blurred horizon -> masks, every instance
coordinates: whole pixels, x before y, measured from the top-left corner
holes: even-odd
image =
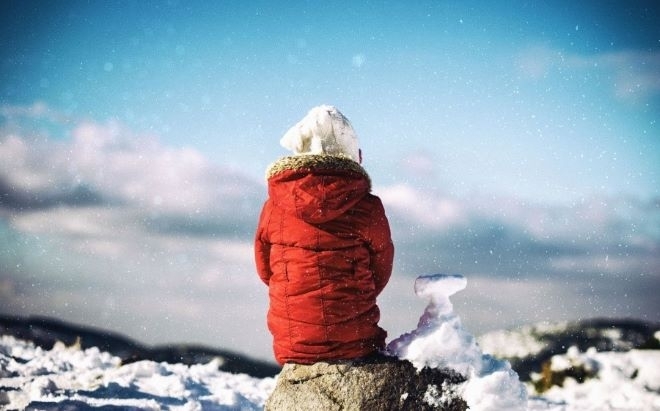
[[[383,199],[396,247],[394,274],[379,303],[389,340],[414,328],[426,304],[413,295],[413,279],[422,274],[461,273],[469,284],[451,300],[467,329],[475,333],[539,322],[598,317],[637,318],[660,322],[660,59],[660,14],[655,2],[580,4],[562,1],[543,4],[512,1],[502,3],[434,1],[313,4],[305,1],[277,5],[266,2],[68,2],[8,1],[0,4],[0,293],[0,314],[38,314],[119,331],[146,343],[200,342],[270,359],[270,336],[266,328],[267,290],[256,275],[252,258],[252,236],[266,192],[264,171],[270,163],[287,152],[278,144],[280,137],[315,105],[334,104],[350,119],[360,139],[374,193]]]

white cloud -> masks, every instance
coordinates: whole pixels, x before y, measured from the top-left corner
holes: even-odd
[[[576,72],[587,70],[608,74],[602,78],[610,81],[609,86],[616,97],[623,101],[630,102],[642,102],[660,94],[660,52],[652,51],[627,50],[603,53],[585,54],[568,53],[563,51],[542,46],[537,46],[525,50],[518,56],[517,63],[520,73],[533,80],[539,80],[548,76],[555,70]]]
[[[0,139],[0,266],[8,268],[0,273],[0,291],[3,297],[3,312],[49,315],[72,321],[111,328],[147,342],[198,342],[238,350],[248,349],[257,356],[270,358],[270,346],[265,325],[266,287],[260,282],[253,268],[252,235],[261,203],[266,194],[262,182],[213,164],[195,149],[164,146],[157,137],[137,135],[117,123],[71,122],[65,125],[69,140],[35,134],[32,128],[21,124],[31,119],[53,121],[58,118],[46,107],[35,109],[5,108],[2,113],[9,118]],[[238,323],[258,323],[263,316],[264,329],[233,335],[225,334]],[[97,197],[91,202],[80,198],[80,186]]]
[[[360,68],[365,64],[366,60],[366,56],[363,53],[359,53],[352,56],[351,62],[352,66],[356,68]]]
[[[400,264],[408,272],[444,271],[448,272],[481,273],[498,276],[542,276],[554,273],[581,273],[615,275],[659,275],[660,261],[656,256],[660,250],[660,211],[650,203],[628,198],[593,197],[574,204],[532,204],[515,198],[481,195],[453,198],[431,190],[422,190],[403,185],[379,188],[378,193],[383,200],[391,222],[397,248],[406,258]]]
[[[400,161],[401,168],[413,176],[423,178],[430,178],[435,177],[436,162],[432,156],[428,153],[423,151],[418,151],[407,154]]]
[[[26,119],[61,118],[47,107],[3,108],[7,126],[0,135],[0,280],[3,310],[21,314],[40,314],[115,329],[147,342],[203,342],[270,358],[270,340],[265,324],[267,289],[257,278],[252,261],[252,236],[265,191],[262,182],[212,164],[200,151],[166,146],[157,137],[137,135],[116,123],[65,120],[70,139],[53,139],[21,124]],[[483,324],[512,325],[515,321],[550,320],[555,316],[588,315],[590,308],[581,293],[598,279],[598,314],[611,314],[632,306],[635,314],[655,315],[655,296],[648,293],[649,284],[657,284],[660,267],[660,212],[657,205],[629,199],[595,198],[571,205],[530,204],[517,199],[486,194],[455,198],[438,191],[401,184],[377,188],[392,226],[396,250],[394,279],[383,296],[384,322],[392,334],[412,329],[424,302],[416,303],[411,289],[413,276],[438,272],[463,273],[471,284],[465,292],[473,302],[461,316],[478,331]],[[264,324],[259,329],[243,330],[239,324]],[[520,313],[531,304],[535,306],[533,313]],[[491,293],[493,286],[503,292]]]
[[[559,52],[545,47],[537,46],[525,50],[517,57],[517,65],[520,72],[527,77],[536,80],[538,80],[546,76],[552,67],[560,58]]]
[[[395,186],[381,187],[378,190],[378,194],[391,212],[397,213],[407,221],[412,222],[416,225],[424,228],[437,229],[449,227],[458,224],[466,222],[466,218],[465,211],[461,205],[454,200],[444,197],[435,197],[426,192],[422,192],[406,185],[393,185]]]
[[[614,82],[612,86],[617,97],[629,101],[643,101],[660,93],[660,52],[636,51],[626,50],[616,52],[597,54],[592,56],[580,55],[568,55],[567,60],[567,66],[574,68],[588,68],[609,70],[614,73]]]
[[[53,197],[63,201],[69,196],[76,194],[76,188],[85,187],[109,202],[121,203],[125,206],[138,208],[146,212],[189,214],[220,214],[235,213],[235,206],[262,194],[261,184],[237,172],[223,169],[211,163],[198,151],[189,147],[175,148],[162,145],[156,137],[138,135],[114,122],[102,124],[86,121],[70,124],[71,139],[65,141],[49,138],[38,140],[32,135],[5,134],[0,137],[0,177],[11,189],[16,202],[24,201],[33,202]],[[27,112],[31,115],[49,112],[46,108],[23,110],[6,108],[3,112],[18,116]]]

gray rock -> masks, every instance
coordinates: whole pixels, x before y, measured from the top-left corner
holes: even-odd
[[[419,371],[408,361],[385,357],[379,357],[359,362],[343,362],[331,363],[321,362],[311,365],[285,364],[277,379],[276,387],[264,406],[266,411],[321,410],[441,410],[462,411],[467,409],[467,403],[456,393],[455,386],[466,379],[452,370],[425,368]]]

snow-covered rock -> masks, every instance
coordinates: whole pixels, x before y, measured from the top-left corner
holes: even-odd
[[[478,337],[478,344],[485,352],[499,358],[508,360],[517,372],[522,381],[530,381],[531,374],[540,372],[554,356],[565,354],[568,347],[574,347],[582,352],[593,348],[600,352],[614,351],[621,352],[637,349],[660,349],[660,342],[655,335],[659,333],[660,324],[652,322],[626,318],[593,318],[576,321],[532,324],[509,330],[499,330],[490,332]]]
[[[532,376],[538,386],[544,386],[543,397],[552,402],[566,402],[566,410],[583,410],[578,404],[595,404],[594,410],[660,410],[660,350],[632,350],[628,352],[597,352],[593,347],[582,353],[577,347],[570,347],[565,354],[553,356],[543,373]],[[544,379],[543,384],[537,383]]]

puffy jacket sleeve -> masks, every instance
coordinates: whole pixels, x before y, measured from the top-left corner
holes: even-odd
[[[254,242],[255,261],[258,275],[265,284],[268,285],[272,274],[270,267],[270,251],[271,245],[268,239],[267,230],[270,213],[270,203],[268,200],[264,205],[259,219]]]
[[[374,280],[377,294],[380,294],[388,282],[390,278],[393,267],[394,247],[391,237],[390,226],[381,201],[377,196],[371,220],[369,233],[371,249],[371,269],[374,275]]]

